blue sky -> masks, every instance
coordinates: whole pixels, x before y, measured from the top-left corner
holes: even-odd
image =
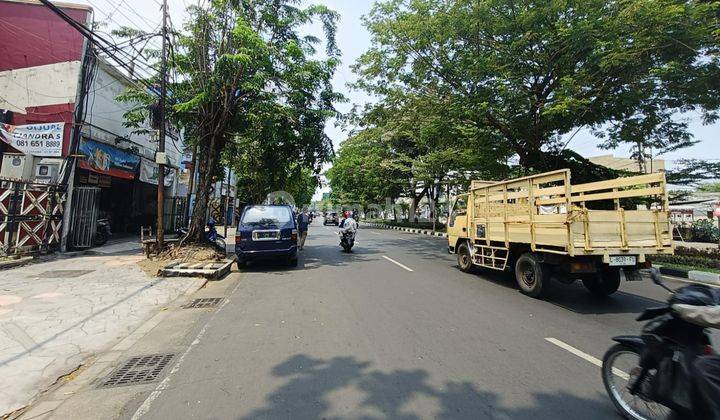
[[[370,35],[362,25],[361,17],[369,12],[374,0],[307,0],[307,3],[321,3],[338,12],[341,17],[337,32],[337,42],[343,54],[342,58],[343,62],[333,81],[335,88],[349,98],[349,103],[339,104],[338,109],[343,112],[349,111],[353,104],[362,104],[368,101],[368,97],[364,93],[350,90],[346,85],[356,79],[350,67],[361,54],[370,47]],[[99,0],[78,0],[78,2],[94,6],[97,20],[104,20],[110,15],[111,27],[120,24],[135,26],[148,30],[160,23],[160,12],[156,1],[137,0]],[[700,143],[690,148],[659,157],[669,160],[685,158],[720,159],[720,148],[717,144],[720,133],[720,124],[703,127],[696,115],[688,115],[692,133]],[[581,130],[573,139],[568,147],[585,156],[613,153],[617,156],[627,157],[628,149],[609,151],[600,150],[595,146],[600,142],[586,130]],[[194,2],[190,0],[168,0],[173,24],[180,25],[183,19],[186,6]],[[348,135],[340,128],[331,123],[326,130],[336,148]],[[309,26],[308,31],[322,35],[318,25]]]

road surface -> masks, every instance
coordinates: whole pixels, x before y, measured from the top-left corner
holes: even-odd
[[[157,326],[178,353],[163,382],[149,385],[87,391],[59,408],[57,418],[70,412],[80,417],[92,417],[104,409],[109,416],[124,418],[163,419],[197,418],[206,419],[473,419],[484,418],[581,419],[618,418],[604,391],[597,362],[611,343],[611,336],[639,332],[640,325],[633,320],[639,311],[662,303],[666,293],[649,282],[621,284],[621,290],[609,299],[594,299],[580,284],[556,287],[544,301],[520,295],[511,276],[488,272],[472,275],[457,270],[454,257],[447,254],[445,239],[361,227],[353,254],[341,253],[334,227],[324,227],[318,222],[312,225],[298,268],[292,269],[264,264],[252,266],[225,279],[226,288],[206,291],[226,297],[222,306],[185,316],[183,321],[169,319]]]

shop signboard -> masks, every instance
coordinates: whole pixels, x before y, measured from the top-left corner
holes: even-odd
[[[6,143],[15,149],[27,155],[42,157],[58,157],[62,155],[62,148],[65,122],[58,122],[56,123],[48,123],[21,125],[0,124],[0,140]]]
[[[79,152],[87,157],[79,162],[79,167],[98,173],[124,179],[134,179],[136,175],[140,161],[140,157],[106,144],[86,139],[82,139],[80,145]]]
[[[142,157],[141,161],[139,177],[140,181],[148,183],[155,185],[158,185],[159,169],[159,165],[156,163]],[[166,174],[164,180],[164,185],[167,187],[171,186],[173,183],[175,173],[174,169],[170,168],[170,170],[166,170]]]

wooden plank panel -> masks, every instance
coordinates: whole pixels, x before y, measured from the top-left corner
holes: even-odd
[[[541,214],[537,215],[535,221],[541,223],[554,223],[563,224],[567,221],[568,215],[566,214]]]
[[[593,201],[614,199],[636,197],[658,195],[662,195],[664,192],[664,188],[660,187],[655,187],[651,188],[637,189],[602,193],[588,194],[581,196],[574,196],[571,198],[571,202]]]
[[[553,187],[539,188],[535,187],[534,194],[536,197],[541,196],[545,196],[564,195],[565,191],[565,186],[557,186]]]
[[[557,198],[537,199],[535,201],[535,205],[548,205],[561,204],[566,202],[566,198],[564,197],[555,197]]]
[[[499,181],[491,185],[492,188],[498,187],[502,188],[502,184],[520,183],[521,181],[525,181],[532,178],[534,184],[539,184],[551,182],[555,181],[555,182],[564,180],[565,176],[565,173],[569,173],[569,169],[562,169],[554,171],[513,179],[504,181]],[[479,189],[491,188],[486,186],[483,186]]]
[[[665,174],[661,172],[659,173],[655,173],[628,177],[618,178],[610,180],[574,185],[572,187],[572,192],[575,193],[624,187],[653,183],[665,182]]]

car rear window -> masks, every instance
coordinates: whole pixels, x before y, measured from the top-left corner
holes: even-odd
[[[242,219],[242,223],[248,225],[280,225],[291,221],[291,215],[289,209],[285,207],[257,206],[249,208],[245,211]]]

